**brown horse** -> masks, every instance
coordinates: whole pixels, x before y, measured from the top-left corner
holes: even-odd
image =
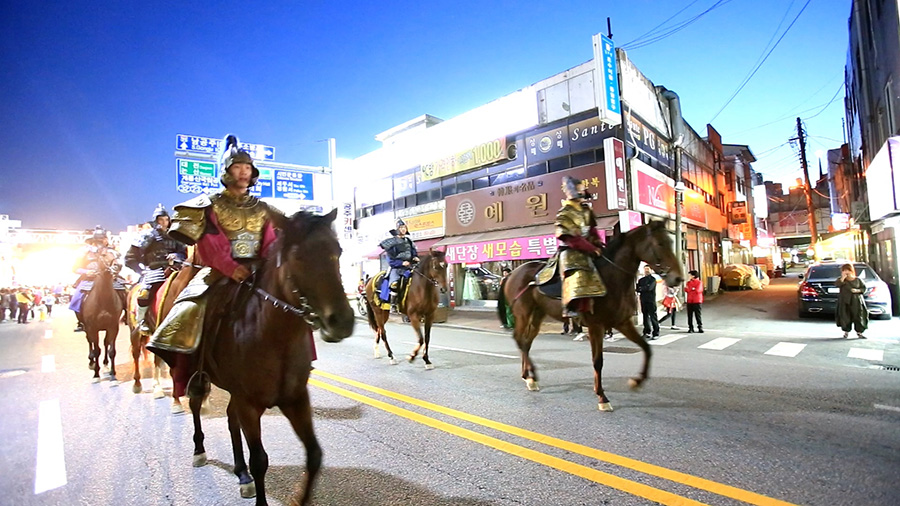
[[[154,299],[147,310],[146,317],[151,323],[151,332],[172,307],[175,297],[188,283],[196,271],[192,264],[188,264],[185,268],[177,271],[173,271],[167,274],[166,280],[158,290]],[[134,384],[132,389],[135,394],[142,392],[140,362],[141,356],[146,362],[149,352],[146,347],[148,343],[150,335],[141,333],[137,319],[137,297],[142,286],[139,282],[130,289],[127,296],[127,319],[130,331],[131,349],[134,369],[133,374]],[[158,355],[154,355],[153,366],[153,395],[156,400],[165,397],[161,380],[166,366],[165,362]],[[180,413],[184,411],[179,399],[173,394],[173,411]],[[181,275],[182,270],[188,271]]]
[[[663,222],[653,222],[616,237],[607,245],[602,256],[594,261],[608,289],[606,296],[593,298],[593,311],[582,316],[583,323],[588,327],[591,346],[594,375],[594,390],[598,397],[598,406],[601,411],[612,411],[612,407],[602,387],[601,374],[603,363],[603,338],[607,329],[614,328],[640,347],[643,353],[643,363],[639,376],[629,379],[631,388],[638,388],[647,379],[651,354],[650,347],[633,325],[632,318],[636,311],[635,280],[640,263],[645,262],[656,272],[662,275],[668,287],[682,283],[682,269],[674,254],[671,240]],[[539,390],[536,369],[528,354],[546,315],[562,321],[562,305],[560,300],[543,295],[532,283],[537,272],[544,266],[545,262],[529,262],[515,269],[501,284],[501,299],[497,305],[501,322],[505,319],[504,304],[510,302],[515,320],[513,335],[521,352],[523,377],[529,390]]]
[[[267,409],[277,406],[289,421],[306,449],[308,476],[301,504],[306,505],[311,499],[314,482],[321,466],[322,452],[314,433],[307,383],[315,354],[312,326],[321,326],[321,338],[327,342],[337,342],[351,335],[355,319],[341,281],[339,260],[341,249],[332,228],[337,209],[327,215],[321,216],[301,211],[277,224],[281,231],[279,238],[272,244],[267,258],[252,278],[239,285],[230,281],[223,287],[210,287],[200,349],[191,356],[195,366],[199,365],[203,372],[193,378],[188,388],[194,425],[194,466],[202,466],[207,462],[199,416],[203,393],[209,387],[202,378],[206,373],[212,383],[232,394],[226,410],[233,448],[234,472],[238,477],[243,498],[256,495],[256,505],[267,505],[264,480],[268,465],[268,457],[262,445],[260,418]],[[250,456],[249,475],[243,452],[241,432],[247,440]]]
[[[434,314],[438,304],[438,288],[442,293],[447,291],[447,264],[444,251],[430,250],[413,269],[405,299],[401,304],[400,310],[408,317],[418,339],[417,345],[407,359],[411,363],[417,356],[419,351],[424,348],[422,356],[426,369],[434,369],[429,357],[429,347]],[[379,341],[383,341],[391,364],[396,364],[393,354],[388,342],[385,326],[391,311],[382,309],[377,293],[375,282],[381,276],[373,276],[366,285],[366,302],[368,323],[376,335],[374,348],[375,358],[380,358]],[[424,338],[420,327],[424,323]]]
[[[103,347],[104,357],[103,364],[109,366],[110,381],[113,386],[119,385],[115,373],[116,340],[119,330],[119,326],[124,308],[123,299],[116,291],[114,287],[114,281],[119,269],[119,265],[112,260],[101,256],[97,261],[99,267],[93,282],[92,289],[86,296],[82,303],[81,310],[85,333],[89,348],[89,368],[94,371],[93,382],[100,382],[100,332],[104,331]]]

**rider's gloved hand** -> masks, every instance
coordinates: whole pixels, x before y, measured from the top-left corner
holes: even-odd
[[[240,265],[236,268],[235,268],[231,276],[232,279],[238,282],[244,281],[251,273],[249,269],[242,265]]]
[[[410,264],[410,262],[409,261],[405,261],[401,264],[404,266],[409,266]]]

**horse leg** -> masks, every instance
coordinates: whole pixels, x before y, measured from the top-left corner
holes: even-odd
[[[613,412],[613,408],[603,389],[602,384],[603,352],[603,339],[605,335],[605,328],[603,325],[593,321],[586,321],[591,346],[592,358],[592,364],[594,371],[594,390],[598,398],[598,410]]]
[[[251,498],[256,496],[255,483],[249,473],[248,467],[244,456],[241,429],[236,410],[231,400],[230,400],[226,409],[228,423],[228,427],[231,438],[233,453],[234,464],[233,473],[239,478],[240,494],[242,498]]]
[[[433,311],[432,313],[424,316],[424,345],[422,358],[425,363],[425,369],[430,370],[435,369],[429,358],[429,354],[430,334],[434,315]]]
[[[631,321],[627,321],[615,328],[624,334],[627,339],[633,342],[639,346],[643,353],[643,361],[641,370],[638,376],[630,378],[628,382],[630,388],[635,389],[639,388],[649,376],[649,366],[652,353],[649,345],[646,341],[636,329]]]
[[[110,383],[111,386],[118,386],[119,382],[117,379],[115,367],[116,347],[116,342],[118,331],[118,324],[109,329],[105,333],[105,346],[110,363],[109,373]]]
[[[532,314],[529,318],[517,317],[515,325],[514,336],[521,353],[522,361],[522,378],[526,384],[526,388],[531,391],[540,391],[536,370],[536,367],[530,358],[530,350],[534,340],[539,332],[542,317]]]
[[[133,360],[133,377],[134,383],[132,389],[133,393],[137,394],[142,392],[141,378],[140,361],[143,345],[139,330],[135,328],[131,330],[130,334],[131,348],[131,352]]]
[[[92,380],[93,383],[97,383],[101,381],[100,376],[100,359],[101,351],[99,345],[99,331],[95,329],[88,331],[86,327],[86,334],[88,334],[88,338],[91,351],[90,352],[90,363],[94,372]]]
[[[165,364],[163,360],[158,356],[154,356],[152,367],[153,381],[153,399],[160,399],[165,397],[161,381]]]
[[[387,338],[386,324],[389,317],[389,312],[383,310],[380,314],[384,317],[382,318],[375,317],[378,322],[378,329],[375,334],[380,334],[380,337],[385,347],[389,360],[390,365],[395,365],[397,364]],[[377,339],[376,341],[376,350],[377,348]]]
[[[279,407],[287,418],[306,449],[307,457],[307,479],[304,490],[304,495],[299,505],[303,506],[308,505],[312,498],[312,492],[315,480],[320,469],[322,460],[322,451],[315,435],[312,420],[312,413],[307,390],[303,389],[300,393],[301,397],[296,403],[289,405],[280,405]]]
[[[192,467],[201,467],[207,464],[207,458],[204,445],[204,441],[205,437],[202,431],[200,412],[202,401],[202,397],[189,398],[189,405],[192,416],[194,431],[193,439],[195,447],[192,459]]]
[[[424,344],[424,340],[421,329],[421,319],[418,313],[410,312],[406,315],[410,318],[410,323],[413,328],[417,338],[417,343],[412,352],[407,358],[408,362],[413,363]]]
[[[250,457],[249,468],[256,487],[256,506],[264,506],[268,504],[265,493],[265,477],[268,467],[268,456],[262,445],[260,419],[262,411],[232,396],[231,402],[235,404],[234,410],[248,445]]]

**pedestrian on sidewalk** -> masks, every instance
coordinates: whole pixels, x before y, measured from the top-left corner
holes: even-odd
[[[866,287],[863,281],[856,277],[854,266],[848,263],[841,266],[841,277],[836,280],[835,285],[840,289],[836,311],[836,323],[843,331],[843,338],[848,338],[850,330],[855,327],[858,339],[865,339],[863,333],[868,327],[868,312],[864,300],[864,295]]]
[[[696,318],[697,328],[697,333],[704,333],[702,319],[703,287],[702,281],[699,278],[699,272],[696,270],[691,270],[688,274],[692,277],[686,284],[685,289],[687,293],[687,307],[688,333],[694,333],[694,318]]]
[[[18,314],[17,323],[24,324],[28,323],[27,319],[30,308],[33,301],[33,298],[27,289],[22,286],[16,294],[16,297],[18,309]]]
[[[638,280],[636,290],[640,297],[640,304],[643,317],[643,338],[651,340],[658,338],[659,334],[659,323],[657,319],[657,279],[653,274],[651,268],[645,264],[644,271],[645,276]]]
[[[510,302],[511,301],[504,301],[505,309],[504,307],[505,320],[501,326],[505,329],[513,329],[515,326],[515,320]],[[505,265],[501,270],[502,278],[501,276],[501,281],[505,280],[511,273],[511,269]]]
[[[670,321],[670,329],[675,330],[680,329],[676,326],[675,319],[676,312],[680,309],[680,303],[678,296],[679,287],[666,287],[666,293],[662,303],[666,310],[666,314],[663,318],[659,320],[659,323],[663,323],[668,317]]]

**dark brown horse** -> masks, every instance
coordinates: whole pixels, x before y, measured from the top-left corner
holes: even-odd
[[[202,368],[213,384],[231,393],[226,412],[233,447],[234,473],[238,476],[243,498],[256,495],[256,505],[267,505],[264,480],[268,465],[268,457],[262,445],[260,418],[267,409],[277,406],[289,421],[306,449],[308,475],[301,504],[309,504],[315,479],[321,467],[322,452],[314,433],[307,383],[315,353],[311,327],[321,325],[321,338],[327,342],[337,342],[351,335],[355,319],[341,282],[339,260],[341,249],[332,228],[336,214],[334,210],[324,217],[300,211],[277,226],[281,229],[280,237],[272,245],[267,259],[251,279],[240,285],[230,281],[224,288],[210,290],[200,347],[193,357],[195,365],[202,360]],[[195,432],[194,466],[206,464],[203,432],[200,423],[200,407],[206,385],[199,379],[200,388],[188,387]],[[241,433],[246,437],[250,455],[249,470],[244,458]]]
[[[447,264],[444,251],[430,250],[413,269],[405,299],[401,303],[400,311],[408,317],[418,339],[417,345],[406,360],[413,362],[422,348],[425,369],[434,369],[429,357],[430,334],[435,312],[438,305],[438,289],[442,293],[447,291]],[[373,276],[366,285],[366,302],[368,323],[376,335],[374,349],[375,357],[379,359],[379,340],[383,342],[391,364],[396,364],[393,354],[388,342],[385,326],[391,311],[383,309],[377,295],[378,289],[374,283],[379,276]],[[424,323],[424,337],[421,328],[421,323]]]
[[[632,318],[636,311],[635,280],[640,263],[645,262],[656,272],[662,275],[668,287],[682,283],[682,269],[673,252],[673,245],[663,222],[653,222],[616,237],[607,245],[602,256],[594,260],[608,290],[604,297],[593,298],[593,311],[582,316],[583,324],[587,326],[590,339],[594,374],[594,390],[598,397],[598,406],[601,411],[612,411],[612,407],[602,387],[601,376],[603,361],[603,338],[607,329],[615,328],[642,349],[643,363],[639,376],[629,379],[631,388],[638,388],[647,379],[651,354],[650,347],[633,325]],[[513,335],[521,352],[523,377],[529,390],[539,390],[536,369],[529,356],[529,352],[545,316],[562,321],[562,301],[544,295],[531,284],[536,273],[544,266],[545,262],[529,262],[515,269],[501,284],[501,299],[498,304],[499,316],[504,321],[503,306],[509,300],[515,320]]]
[[[97,256],[98,269],[91,290],[82,302],[81,311],[87,341],[89,348],[89,368],[94,371],[93,382],[100,382],[100,332],[104,332],[103,347],[104,357],[103,364],[109,366],[110,381],[113,386],[118,385],[115,372],[116,340],[124,308],[123,298],[114,289],[114,280],[119,270],[118,265],[112,257]]]

